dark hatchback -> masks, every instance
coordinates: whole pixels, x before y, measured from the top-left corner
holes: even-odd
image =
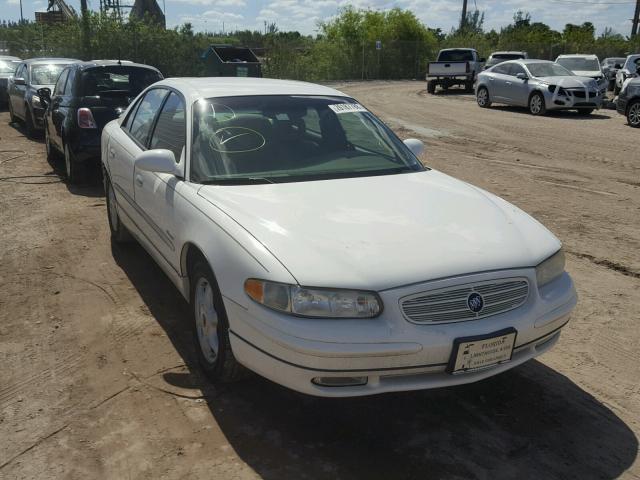
[[[103,60],[84,62],[70,65],[61,72],[53,92],[39,91],[40,96],[48,103],[44,121],[46,146],[48,159],[53,161],[56,156],[63,155],[65,160],[65,172],[69,183],[76,183],[84,178],[87,168],[91,164],[100,164],[100,144],[102,129],[110,121],[119,117],[133,99],[148,86],[162,79],[162,75],[156,68],[146,65],[122,61],[109,61]]]

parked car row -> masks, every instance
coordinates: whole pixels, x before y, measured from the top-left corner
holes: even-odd
[[[65,173],[70,184],[83,180],[87,164],[99,165],[101,132],[104,125],[120,115],[134,98],[146,87],[162,79],[162,74],[154,67],[125,61],[107,60],[83,61],[63,58],[35,58],[17,62],[14,73],[8,79],[7,91],[10,122],[23,122],[28,137],[44,131],[45,142],[48,160],[64,157]]]
[[[418,157],[425,146],[417,139],[400,140],[390,128],[350,96],[323,85],[258,78],[175,78],[164,80],[155,68],[121,61],[68,62],[54,82],[33,84],[33,64],[25,61],[25,85],[41,86],[29,94],[47,107],[41,123],[49,156],[64,152],[70,181],[82,159],[92,157],[99,145],[111,237],[115,244],[137,239],[190,303],[194,347],[203,371],[215,382],[234,380],[246,368],[294,390],[317,396],[354,396],[464,384],[493,376],[542,354],[555,345],[577,302],[575,287],[566,270],[560,241],[530,216],[492,194],[423,166]],[[430,255],[415,255],[429,245]]]

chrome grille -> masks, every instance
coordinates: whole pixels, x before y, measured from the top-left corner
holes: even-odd
[[[405,297],[400,300],[401,309],[406,318],[412,322],[423,323],[455,322],[479,319],[513,310],[526,302],[529,294],[529,284],[526,278],[511,278],[461,285],[415,294]],[[468,296],[475,292],[482,296],[484,303],[483,308],[475,314],[468,306]]]

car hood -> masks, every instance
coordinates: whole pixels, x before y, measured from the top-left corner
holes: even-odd
[[[596,84],[595,80],[589,77],[579,76],[571,75],[573,76],[560,76],[542,77],[538,77],[539,80],[545,83],[552,85],[560,85],[564,88],[578,88],[582,87]]]
[[[294,183],[234,186],[202,186],[198,194],[221,209],[246,229],[274,255],[288,269],[301,285],[371,289],[379,290],[440,278],[490,270],[534,266],[560,248],[560,242],[544,227],[528,215],[496,196],[439,172],[433,170],[406,174]]]

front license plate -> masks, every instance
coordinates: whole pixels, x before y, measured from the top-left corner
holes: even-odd
[[[484,369],[493,366],[510,361],[512,357],[513,350],[517,334],[515,329],[511,328],[487,335],[455,339],[452,355],[447,369],[449,373],[456,374]]]

